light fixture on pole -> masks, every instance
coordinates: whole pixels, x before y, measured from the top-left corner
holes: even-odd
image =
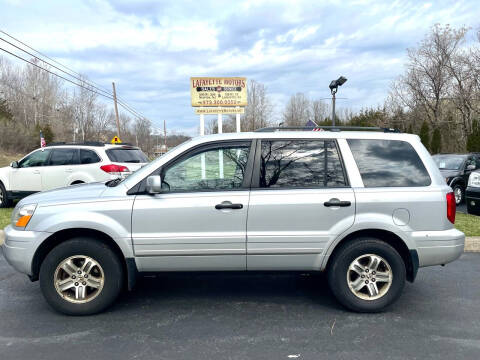
[[[344,84],[347,80],[347,78],[341,76],[336,80],[332,80],[329,86],[332,96],[332,126],[335,126],[335,95],[338,90],[338,87]]]

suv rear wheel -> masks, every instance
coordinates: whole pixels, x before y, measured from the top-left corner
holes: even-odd
[[[405,265],[403,259],[393,247],[377,239],[365,238],[360,238],[343,246],[335,252],[328,270],[328,279],[331,290],[339,302],[350,310],[361,312],[379,312],[398,299],[404,287],[406,275]]]
[[[103,242],[90,238],[79,237],[63,242],[48,253],[40,268],[40,283],[43,294],[50,306],[57,311],[70,315],[85,315],[94,314],[102,311],[113,303],[121,291],[123,283],[123,267],[116,254]]]

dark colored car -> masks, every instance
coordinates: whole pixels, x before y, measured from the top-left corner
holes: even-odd
[[[454,191],[455,199],[457,205],[461,204],[464,200],[469,177],[472,171],[480,168],[480,158],[473,154],[440,154],[432,156],[439,168],[447,183]]]
[[[469,178],[468,185],[466,189],[465,196],[467,208],[467,211],[469,214],[480,215],[480,170],[472,172]]]

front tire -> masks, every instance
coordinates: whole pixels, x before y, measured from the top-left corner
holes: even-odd
[[[390,245],[377,239],[367,238],[359,238],[340,247],[334,254],[328,269],[328,281],[333,294],[342,305],[351,310],[358,312],[379,312],[396,301],[400,296],[405,284],[406,272],[404,261],[397,251]]]
[[[64,242],[52,249],[47,255],[40,268],[40,282],[41,290],[48,304],[56,311],[69,315],[89,315],[101,312],[113,303],[120,293],[123,286],[123,267],[118,257],[110,247],[101,241],[91,238],[79,237]]]
[[[12,205],[12,201],[9,199],[8,199],[6,190],[3,184],[0,181],[0,208],[6,208],[11,206]]]

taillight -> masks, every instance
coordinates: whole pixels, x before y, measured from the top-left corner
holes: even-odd
[[[453,192],[450,192],[446,194],[447,206],[447,217],[449,221],[453,224],[455,223],[456,206],[455,197]]]
[[[129,172],[129,170],[126,166],[120,165],[110,164],[108,165],[104,165],[100,167],[101,169],[102,170],[110,174],[115,175],[121,175],[122,173]]]

